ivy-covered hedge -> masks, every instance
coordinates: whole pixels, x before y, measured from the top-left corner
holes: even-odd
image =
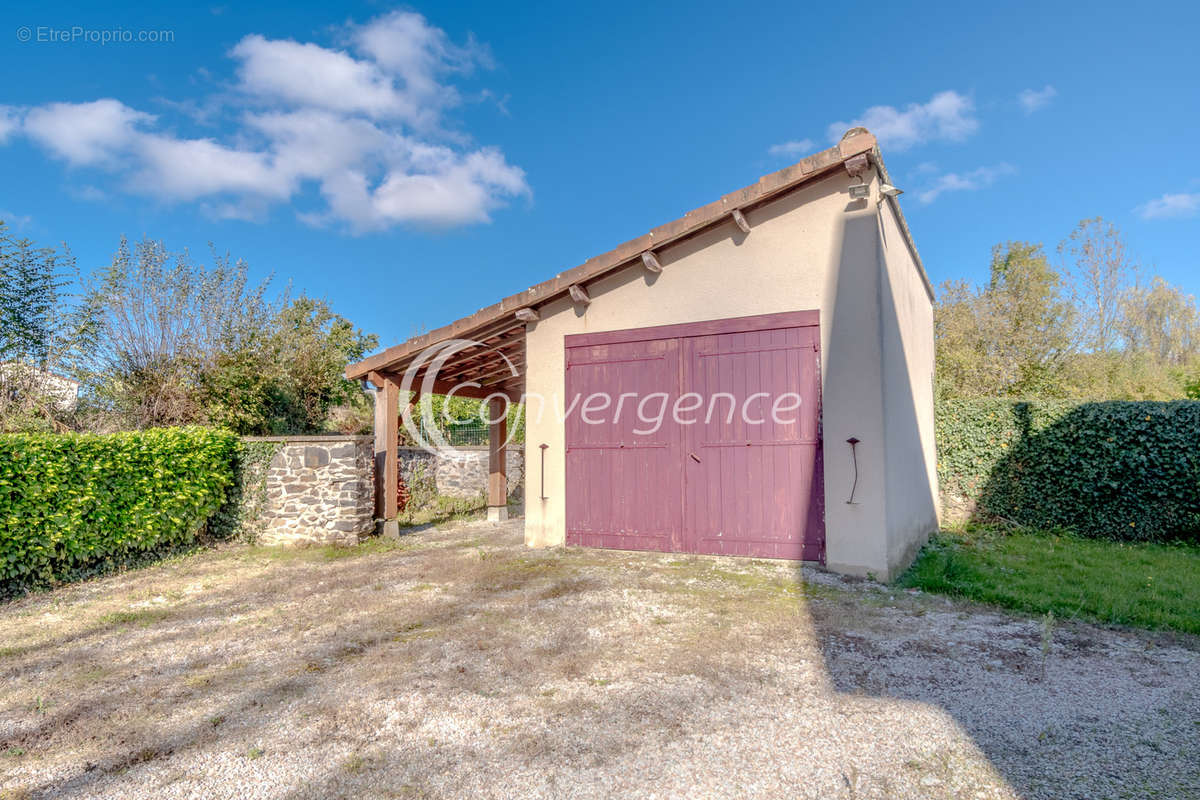
[[[0,594],[70,577],[101,561],[121,562],[137,554],[190,543],[220,505],[233,481],[233,458],[238,443],[235,435],[220,430],[192,427],[101,435],[81,434],[0,434]]]
[[[1030,527],[1067,529],[1084,536],[1137,541],[1179,539],[1200,542],[1200,402],[1098,402],[1081,404],[1056,401],[1016,402],[995,399],[943,400],[937,410],[938,470],[944,499],[966,501],[978,519],[999,518]]]
[[[265,510],[267,502],[266,481],[271,461],[275,455],[285,444],[281,441],[243,439],[238,442],[232,461],[233,482],[228,491],[224,502],[208,522],[208,531],[215,539],[234,540],[254,545],[266,528]]]

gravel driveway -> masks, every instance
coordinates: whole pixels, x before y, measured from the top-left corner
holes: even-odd
[[[226,548],[0,606],[0,797],[229,798],[501,797],[1128,798],[1200,796],[1200,647],[1194,640],[1012,616],[775,562],[580,550],[526,550],[517,523],[468,523],[345,551]]]

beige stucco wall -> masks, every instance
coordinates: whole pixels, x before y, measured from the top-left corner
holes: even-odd
[[[934,421],[934,353],[933,308],[927,288],[918,270],[893,208],[885,202],[879,215],[881,280],[881,320],[884,349],[884,397],[886,444],[887,535],[889,574],[907,566],[939,522]]]
[[[889,575],[881,305],[881,263],[878,209],[874,200],[850,201],[846,191],[851,179],[843,173],[801,189],[747,214],[752,230],[744,235],[730,222],[677,245],[656,250],[664,271],[656,275],[637,266],[588,285],[593,302],[585,308],[563,298],[540,308],[541,321],[528,325],[526,453],[529,486],[541,485],[539,445],[547,444],[544,481],[546,501],[531,491],[526,496],[525,542],[533,546],[559,545],[565,541],[564,340],[566,335],[801,310],[821,311],[823,411],[825,458],[827,561],[833,569],[860,574]],[[846,504],[853,476],[846,438],[859,437],[859,481],[854,505]],[[868,175],[874,196],[877,179]]]

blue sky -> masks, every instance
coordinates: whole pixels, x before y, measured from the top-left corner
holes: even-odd
[[[317,295],[388,344],[472,312],[822,148],[853,121],[875,130],[933,282],[984,278],[992,244],[1011,239],[1042,241],[1050,252],[1081,218],[1101,215],[1117,223],[1146,267],[1200,295],[1200,84],[1194,38],[1200,19],[1196,4],[879,4],[868,7],[788,3],[533,4],[503,10],[494,2],[407,5],[295,2],[247,7],[218,3],[179,9],[159,3],[5,4],[0,65],[7,78],[0,100],[0,215],[20,233],[45,242],[68,241],[84,270],[107,263],[120,235],[158,237],[207,261],[209,242],[249,262],[253,272]],[[114,29],[136,41],[95,42]]]

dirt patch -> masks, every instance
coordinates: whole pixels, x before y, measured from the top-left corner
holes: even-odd
[[[566,549],[527,550],[514,523],[466,524],[346,551],[229,548],[0,605],[0,797],[463,797],[733,796],[851,798],[1200,796],[1200,699],[1195,678],[1200,662],[1195,642],[1067,623],[1046,634],[1039,621],[773,562]]]

